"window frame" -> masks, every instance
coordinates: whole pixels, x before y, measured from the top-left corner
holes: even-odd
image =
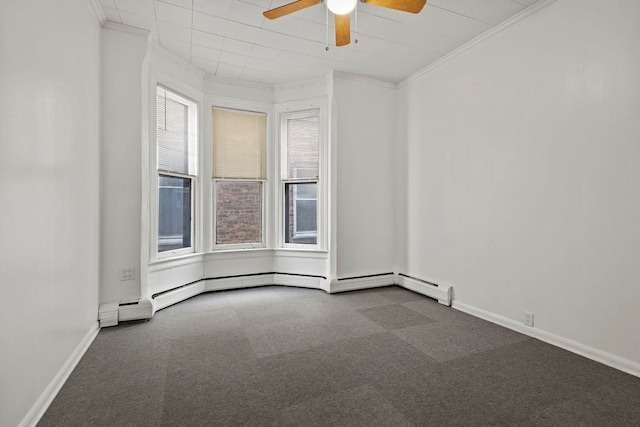
[[[207,219],[206,224],[209,229],[205,230],[208,248],[212,252],[219,252],[239,250],[260,249],[271,247],[271,238],[272,234],[271,227],[272,195],[271,184],[272,180],[272,145],[271,141],[273,109],[272,105],[215,97],[210,97],[207,106],[209,118],[206,123],[207,129],[207,140],[205,157],[209,164],[207,171],[209,178],[206,182],[210,187],[207,192],[209,196]],[[266,124],[265,137],[265,178],[217,178],[213,176],[213,138],[214,132],[213,109],[218,109],[244,113],[264,115]],[[250,243],[216,244],[216,220],[217,212],[216,183],[219,181],[250,182],[261,182],[262,191],[261,222],[261,242]]]
[[[173,84],[166,84],[160,81],[152,81],[149,97],[153,100],[150,104],[150,150],[149,166],[150,172],[150,223],[149,229],[150,261],[160,260],[178,257],[198,252],[200,237],[199,214],[198,210],[199,204],[199,179],[201,168],[201,147],[200,111],[201,102],[187,90],[181,90],[175,89]],[[157,87],[164,89],[167,93],[178,97],[179,102],[186,101],[189,113],[189,138],[196,140],[188,142],[194,151],[195,161],[194,170],[189,173],[183,173],[164,170],[159,168],[158,161],[157,110]],[[160,175],[191,180],[190,246],[164,251],[159,251],[159,239],[160,191],[159,181]]]
[[[278,248],[297,250],[309,250],[313,251],[326,250],[327,246],[328,218],[328,163],[326,102],[323,98],[302,102],[278,105],[279,117],[279,169],[277,222],[278,242]],[[287,178],[287,145],[288,141],[287,126],[287,121],[291,119],[302,119],[311,117],[318,117],[318,176],[309,178]],[[286,243],[287,223],[285,216],[287,212],[286,201],[286,185],[291,184],[316,183],[316,244],[302,243]]]

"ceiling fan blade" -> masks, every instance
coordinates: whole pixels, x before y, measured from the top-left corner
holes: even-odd
[[[350,43],[350,14],[344,15],[335,15],[336,41],[336,46],[342,46],[346,45]]]
[[[408,12],[413,13],[419,13],[425,5],[427,1],[425,0],[364,0],[364,3],[377,6]]]
[[[321,2],[321,0],[299,0],[294,2],[269,10],[263,13],[264,16],[269,19],[275,19],[298,11],[309,7],[317,4]]]

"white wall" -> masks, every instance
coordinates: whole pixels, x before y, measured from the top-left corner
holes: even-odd
[[[424,279],[454,284],[456,301],[521,323],[524,310],[535,313],[536,328],[577,342],[640,366],[640,336],[632,329],[640,323],[640,226],[640,119],[640,1],[624,0],[605,2],[593,0],[559,0],[402,87],[401,100],[407,115],[401,122],[406,124],[406,170],[407,208],[404,220],[403,271]]]
[[[334,96],[337,107],[337,138],[335,142],[337,177],[336,187],[337,191],[337,234],[337,278],[344,278],[394,272],[394,217],[395,205],[394,188],[395,184],[394,153],[396,110],[396,90],[393,86],[380,82],[349,76],[336,75],[334,82]]]
[[[101,161],[102,175],[101,190],[102,194],[101,227],[102,250],[101,257],[101,302],[117,302],[137,300],[141,297],[141,264],[142,166],[143,127],[148,125],[143,119],[143,100],[148,92],[148,66],[146,62],[148,37],[146,32],[136,30],[130,27],[109,24],[103,29],[102,44],[102,68],[103,72],[102,87],[103,92],[102,109],[102,139]],[[126,268],[136,268],[135,280],[119,281],[119,271]]]
[[[14,426],[27,419],[27,415],[78,347],[97,325],[99,265],[99,186],[100,26],[88,0],[30,0],[4,0],[0,6],[0,162],[0,198],[2,204],[0,226],[0,285],[2,292],[0,309],[0,426]]]

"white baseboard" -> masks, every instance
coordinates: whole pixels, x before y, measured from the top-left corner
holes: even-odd
[[[336,293],[357,290],[373,288],[394,285],[396,282],[396,276],[392,273],[386,274],[376,275],[354,278],[338,279],[331,281],[329,293]]]
[[[73,352],[66,361],[51,382],[45,389],[31,409],[23,419],[18,427],[35,427],[42,417],[68,378],[99,332],[99,323],[96,321]]]
[[[635,362],[612,354],[534,327],[530,327],[508,318],[459,302],[454,301],[452,307],[458,310],[521,333],[587,358],[635,376],[640,377],[640,363]]]
[[[398,274],[396,280],[397,285],[432,298],[437,299],[439,303],[447,306],[451,306],[452,296],[452,288],[448,285],[440,285],[442,284],[435,285],[403,275]]]

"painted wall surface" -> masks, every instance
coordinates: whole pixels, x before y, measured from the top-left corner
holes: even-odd
[[[340,278],[394,272],[394,226],[395,205],[394,188],[395,184],[394,153],[396,110],[396,89],[384,83],[336,75],[334,81],[334,94],[337,113],[337,134],[334,146],[336,150],[336,175],[337,231],[336,235],[337,276]]]
[[[101,248],[101,286],[100,303],[138,300],[141,295],[141,215],[142,187],[141,164],[143,129],[142,110],[143,92],[147,93],[147,82],[142,76],[148,77],[148,68],[143,70],[147,53],[147,36],[124,26],[114,26],[103,27],[102,40],[102,68],[103,74],[101,167],[102,171]],[[119,271],[126,268],[136,268],[135,280],[120,281]]]
[[[636,363],[640,362],[640,336],[628,328],[640,324],[640,226],[640,119],[640,2],[634,1],[559,0],[403,86],[400,95],[406,115],[406,178],[407,200],[403,248],[406,253],[401,271],[428,280],[453,284],[456,301],[520,322],[525,310],[535,314],[535,327]]]
[[[0,285],[2,292],[0,303],[0,343],[0,426],[16,426],[21,422],[90,331],[96,326],[98,302],[99,260],[99,212],[100,26],[89,2],[77,0],[30,0],[4,0],[0,5],[0,197],[2,203],[0,226]]]

